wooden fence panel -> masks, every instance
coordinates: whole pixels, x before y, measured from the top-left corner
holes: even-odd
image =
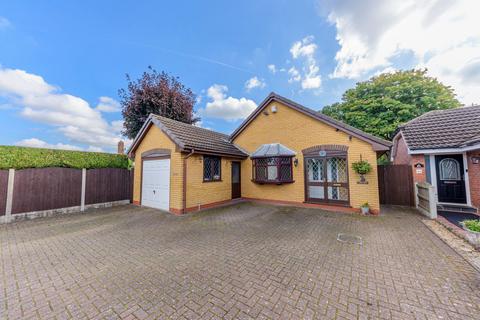
[[[131,184],[132,184],[130,171],[126,169],[110,168],[104,168],[100,169],[93,169],[87,170],[85,204],[90,204],[110,202],[112,201],[127,200],[131,199]]]
[[[8,184],[8,170],[0,170],[0,216],[5,215],[6,205],[7,192]]]
[[[380,165],[378,168],[379,194],[381,204],[411,206],[415,206],[414,197],[414,189],[412,169],[409,165]]]
[[[79,206],[81,201],[81,192],[82,170],[67,168],[37,168],[31,169],[16,170],[13,190],[12,213],[13,214],[70,207]]]

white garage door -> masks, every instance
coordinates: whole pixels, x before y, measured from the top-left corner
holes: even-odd
[[[142,180],[142,200],[141,204],[144,206],[156,208],[168,211],[169,209],[170,176],[170,159],[163,159],[159,160],[149,160],[143,161]]]

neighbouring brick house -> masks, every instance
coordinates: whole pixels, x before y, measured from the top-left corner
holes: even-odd
[[[313,206],[334,207],[339,210],[357,211],[363,202],[368,202],[373,212],[378,213],[380,208],[376,161],[378,156],[390,149],[392,143],[368,134],[280,96],[272,92],[258,107],[230,136],[154,115],[149,117],[130,147],[129,156],[135,159],[134,203],[166,210],[178,214],[197,210],[228,202],[236,198]],[[368,183],[358,183],[360,176],[353,171],[351,163],[362,159],[368,161],[374,169],[366,176]]]
[[[433,111],[427,113],[407,123],[399,128],[393,140],[392,157],[393,164],[407,164],[412,166],[414,182],[427,182],[435,187],[438,202],[440,206],[459,206],[476,211],[480,204],[480,106],[472,106],[453,109]]]

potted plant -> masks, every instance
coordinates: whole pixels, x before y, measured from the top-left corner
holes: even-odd
[[[370,203],[366,202],[364,203],[360,206],[361,210],[361,213],[364,215],[368,215],[369,213],[369,204]]]
[[[461,222],[461,224],[463,228],[466,232],[467,239],[469,243],[471,243],[476,249],[480,248],[480,220],[473,219],[471,220],[465,220]]]
[[[364,184],[368,183],[365,178],[365,174],[367,174],[372,171],[372,167],[370,163],[366,161],[361,159],[362,160],[352,163],[352,167],[355,172],[360,175],[360,180],[358,183]]]

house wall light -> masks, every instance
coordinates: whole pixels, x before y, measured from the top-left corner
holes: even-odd
[[[295,158],[294,161],[294,166],[297,167],[298,165],[298,158]]]

